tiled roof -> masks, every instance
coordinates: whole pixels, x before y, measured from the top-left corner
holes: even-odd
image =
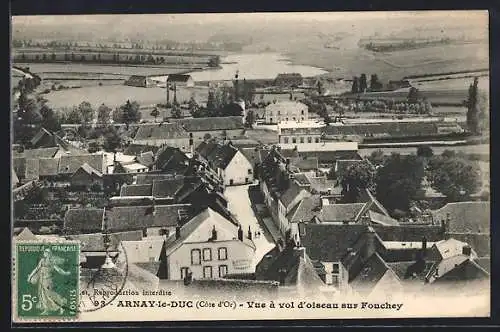
[[[19,177],[24,177],[26,168],[26,158],[24,157],[13,157],[12,160],[12,162],[14,170]]]
[[[280,196],[280,200],[287,210],[290,206],[296,198],[303,191],[307,192],[302,188],[292,181],[289,182],[291,182],[289,188]]]
[[[23,153],[13,152],[13,156],[14,158],[19,157],[32,158],[36,159],[41,158],[54,158],[54,157],[59,150],[61,148],[57,147],[51,147],[47,148],[27,149],[22,152]]]
[[[218,147],[218,144],[216,142],[210,141],[208,142],[202,142],[196,147],[195,151],[202,157],[206,159],[208,159],[208,158],[213,151]]]
[[[347,225],[331,224],[320,224],[306,223],[301,226],[301,243],[306,249],[307,254],[312,260],[316,260],[328,262],[333,262],[340,261],[343,256],[347,253],[348,248],[352,247],[361,235],[367,230],[367,226],[358,224]]]
[[[59,166],[59,174],[72,174],[79,168],[86,163],[102,173],[106,173],[105,155],[101,154],[88,154],[84,155],[65,155],[61,156]]]
[[[310,221],[313,217],[319,213],[321,203],[319,195],[312,195],[314,196],[306,197],[300,201],[298,205],[291,210],[288,217],[289,221],[293,223],[297,223],[303,221]]]
[[[80,233],[87,233],[100,232],[102,229],[104,214],[104,209],[96,208],[79,208],[75,209],[70,209],[66,212],[64,220],[64,228],[65,232],[69,234]]]
[[[324,176],[322,177],[308,177],[310,183],[310,187],[318,192],[327,192],[331,190],[333,195],[333,193],[336,189],[336,184],[337,184],[335,180],[333,180],[329,179]]]
[[[491,235],[482,233],[447,233],[447,237],[453,238],[460,241],[464,242],[470,245],[475,252],[477,253],[478,257],[483,257],[491,255]]]
[[[388,265],[384,261],[377,253],[374,253],[363,265],[360,271],[354,278],[351,282],[350,285],[354,291],[361,295],[367,295],[375,286],[389,269]]]
[[[11,181],[14,186],[15,186],[19,183],[19,179],[14,169],[15,168],[12,168],[11,173]]]
[[[160,140],[165,139],[171,139],[188,138],[189,136],[187,132],[179,124],[175,123],[161,123],[157,124],[140,125],[138,130],[133,140],[152,140],[156,139]]]
[[[271,265],[264,271],[260,274],[256,276],[258,280],[267,280],[280,282],[281,278],[281,271],[284,271],[284,285],[301,285],[307,287],[319,287],[324,284],[317,274],[315,268],[307,255],[299,249],[290,247],[288,247],[275,257]]]
[[[189,159],[180,149],[168,146],[164,146],[157,152],[156,159],[156,168],[165,171],[175,171],[186,170]]]
[[[302,111],[306,111],[308,110],[308,106],[300,102],[292,101],[280,101],[282,102],[273,103],[265,107],[266,112],[273,112],[273,114],[277,114],[277,112],[283,112],[283,114],[285,114],[284,112],[294,112],[299,113]]]
[[[156,153],[159,149],[159,147],[155,146],[144,145],[136,144],[131,144],[126,147],[126,148],[124,152],[125,155],[133,155],[137,156],[145,152],[151,151],[156,154]]]
[[[26,160],[25,177],[26,180],[35,180],[39,179],[39,172],[40,168],[39,161],[38,159],[27,158]]]
[[[126,206],[114,207],[107,211],[108,217],[108,228],[113,231],[132,230],[136,230],[151,227],[174,227],[182,220],[190,215],[190,204],[175,204],[173,205],[163,205],[131,206]]]
[[[362,203],[351,203],[349,204],[331,204],[323,206],[320,213],[318,214],[318,218],[323,222],[333,222],[354,221],[356,216],[363,207],[365,205]]]
[[[451,270],[447,272],[443,275],[439,276],[436,281],[440,282],[444,282],[448,281],[454,283],[458,281],[467,281],[485,279],[489,279],[489,273],[484,269],[480,265],[474,261],[469,259],[464,259],[463,262],[457,265]]]
[[[221,117],[199,118],[173,119],[171,121],[175,123],[178,123],[184,127],[186,131],[190,132],[203,131],[210,131],[242,129],[244,128],[242,117],[238,116],[230,116],[226,117]]]
[[[42,176],[56,176],[58,173],[59,164],[60,160],[59,158],[53,159],[55,158],[42,158],[40,159],[39,160],[39,175]]]
[[[153,173],[148,173],[146,174],[138,174],[136,183],[139,184],[152,184],[154,180],[162,180],[175,178],[175,175],[171,174]]]
[[[120,196],[152,196],[152,185],[150,184],[135,184],[129,185],[125,184],[121,187],[120,192]]]
[[[99,171],[93,168],[93,167],[86,163],[84,163],[77,171],[80,169],[81,169],[86,173],[89,175],[95,175],[99,177],[102,177],[103,174]],[[76,171],[75,172],[76,174]]]
[[[238,151],[238,149],[229,144],[223,144],[211,142],[207,143],[203,142],[199,144],[196,150],[198,154],[213,164],[213,166],[224,169],[228,166],[231,161]]]
[[[475,260],[476,263],[480,266],[486,271],[489,273],[492,273],[490,272],[491,268],[491,258],[489,257],[483,257]]]
[[[48,137],[52,139],[53,138],[53,134],[49,132],[49,131],[42,127],[34,136],[31,140],[30,142],[32,146],[37,146],[44,137]]]
[[[303,185],[306,186],[311,184],[308,178],[305,174],[301,173],[295,173],[297,174],[293,174],[293,178],[299,185]]]
[[[442,228],[439,226],[431,226],[413,225],[409,224],[407,225],[401,224],[398,226],[394,226],[374,225],[372,226],[383,241],[394,241],[413,242],[417,242],[421,241],[425,237],[427,241],[431,242],[435,242],[443,239],[444,235]]]
[[[305,158],[299,157],[300,158],[295,158],[291,159],[290,164],[295,167],[302,171],[314,170],[318,169],[318,158],[314,157],[309,158]]]
[[[184,183],[184,178],[173,178],[175,179],[161,180],[154,180],[152,188],[153,189],[152,194],[155,197],[175,197],[176,192],[181,189]]]
[[[239,150],[246,158],[252,165],[254,165],[261,162],[259,154],[259,149],[257,148],[240,148]]]
[[[438,210],[431,211],[434,220],[437,221],[445,220],[449,214],[450,219],[448,227],[448,231],[454,233],[490,233],[490,202],[457,202],[453,203],[449,203],[440,209]]]
[[[180,74],[169,74],[167,80],[169,82],[187,82],[191,77],[190,75]]]
[[[105,252],[106,250],[104,243],[104,233],[93,233],[91,234],[77,234],[68,236],[68,239],[80,241],[81,252]],[[109,250],[113,251],[118,250],[119,245],[121,241],[134,241],[142,240],[142,231],[131,231],[127,232],[122,232],[112,233],[108,234],[110,242],[110,246]]]
[[[400,225],[398,221],[392,218],[376,212],[372,211],[368,211],[368,212],[371,222],[387,226],[395,226]]]
[[[154,165],[155,163],[154,153],[151,151],[147,151],[149,152],[144,152],[138,155],[137,158],[137,162],[149,168],[150,167]]]

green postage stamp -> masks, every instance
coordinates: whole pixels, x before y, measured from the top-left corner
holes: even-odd
[[[76,319],[79,311],[78,307],[79,303],[80,247],[79,243],[70,241],[44,242],[30,241],[32,242],[15,242],[14,263],[14,312],[17,319],[23,321],[42,321]]]

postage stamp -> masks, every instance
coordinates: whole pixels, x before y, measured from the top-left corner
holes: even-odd
[[[58,320],[77,319],[79,310],[80,246],[78,242],[70,241],[58,242],[15,242],[14,259],[15,286],[14,293],[14,307],[15,317],[19,320]]]

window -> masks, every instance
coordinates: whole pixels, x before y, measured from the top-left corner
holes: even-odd
[[[301,115],[304,115],[304,110],[302,110],[301,113]]]
[[[292,138],[292,143],[296,143],[297,142],[296,138]]]
[[[228,271],[228,266],[226,265],[220,265],[219,268],[219,277],[222,278],[226,275],[227,275]]]
[[[301,117],[301,120],[304,121],[304,117]]]
[[[315,138],[315,142],[318,143],[319,143],[320,139],[319,138]]]
[[[284,137],[284,143],[287,144],[289,143],[289,138],[288,137]]]
[[[308,137],[307,140],[308,143],[312,143],[312,137]]]
[[[188,267],[181,267],[180,272],[181,270],[181,279],[187,278],[186,277],[188,273],[189,269]]]
[[[293,117],[293,121],[296,121],[296,117]]]
[[[300,143],[304,143],[304,137],[300,137]]]
[[[194,265],[200,265],[201,263],[201,250],[199,249],[192,249],[191,252],[191,264]]]
[[[277,115],[281,115],[281,111],[278,111]]]
[[[212,267],[210,266],[204,266],[203,269],[203,278],[207,279],[211,279],[212,277]]]
[[[252,169],[248,169],[248,174],[252,174]]]
[[[287,116],[286,121],[289,121],[289,118]]]
[[[219,248],[218,249],[218,260],[226,260],[227,258],[227,248],[223,247]]]
[[[273,118],[271,116],[269,122],[272,123],[273,123]]]
[[[204,248],[203,251],[203,260],[206,261],[211,261],[212,259],[212,253],[211,248]]]
[[[338,274],[339,272],[339,264],[337,263],[333,263],[332,266],[332,273]]]

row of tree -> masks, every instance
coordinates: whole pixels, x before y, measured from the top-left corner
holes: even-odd
[[[365,73],[364,73],[359,76],[361,77],[354,76],[352,85],[351,90],[352,93],[363,93],[369,91],[380,91],[383,89],[383,85],[380,81],[377,74],[372,74],[370,78],[370,84],[368,87],[367,77]]]
[[[423,181],[425,177],[432,188],[446,196],[449,201],[462,201],[470,198],[470,195],[478,193],[482,184],[480,170],[477,164],[469,159],[464,155],[458,155],[451,151],[445,151],[442,155],[434,156],[431,147],[419,147],[416,155],[401,155],[395,153],[389,156],[385,155],[382,150],[375,151],[369,158],[348,168],[340,180],[343,188],[343,197],[346,203],[356,202],[364,189],[369,189],[375,192],[378,200],[390,211],[395,215],[402,212],[408,212],[413,203],[421,197]]]

